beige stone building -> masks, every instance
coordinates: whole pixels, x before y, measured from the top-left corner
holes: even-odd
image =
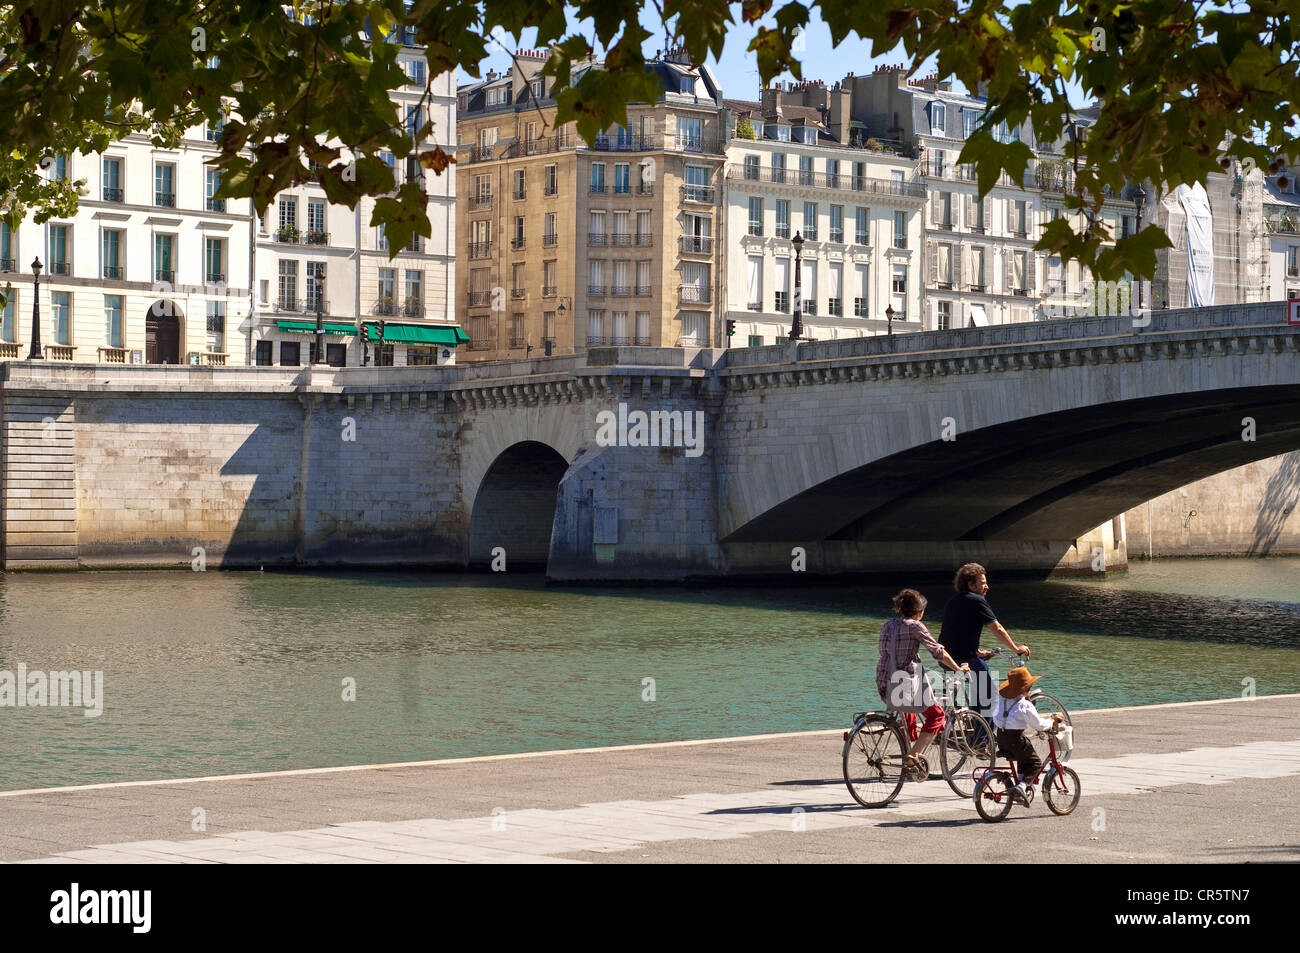
[[[456,316],[471,338],[462,360],[496,360],[546,353],[565,354],[607,344],[716,345],[720,338],[721,200],[726,130],[721,90],[708,68],[692,69],[683,56],[669,52],[646,66],[665,87],[658,102],[629,104],[627,126],[613,126],[588,147],[571,123],[557,128],[549,78],[539,76],[546,54],[521,52],[511,70],[458,89],[458,150],[457,241],[463,290],[457,295]],[[574,83],[601,65],[589,63],[574,69]]]

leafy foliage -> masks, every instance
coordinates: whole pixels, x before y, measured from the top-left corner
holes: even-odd
[[[193,5],[116,0],[20,2],[0,9],[0,213],[13,226],[30,214],[37,223],[75,211],[79,183],[53,182],[40,169],[41,159],[76,151],[97,152],[130,133],[149,135],[157,145],[176,146],[186,128],[225,119],[216,165],[222,169],[221,198],[250,197],[261,211],[282,188],[310,179],[309,159],[324,167],[319,178],[331,201],[354,206],[362,195],[380,196],[371,223],[385,225],[393,255],[415,234],[429,235],[426,194],[412,183],[394,191],[391,171],[378,156],[385,150],[440,174],[454,158],[434,143],[454,143],[455,130],[425,127],[413,140],[388,93],[408,81],[397,63],[398,44],[381,41],[400,28],[412,29],[429,62],[429,80],[454,67],[475,78],[499,31],[513,35],[535,27],[538,45],[554,53],[544,70],[556,79],[557,123],[574,122],[586,140],[625,118],[628,101],[657,99],[660,89],[645,67],[642,45],[651,37],[639,19],[646,0],[414,0],[297,0],[289,6],[267,0],[213,0]],[[720,54],[735,18],[760,25],[751,45],[763,85],[784,71],[802,77],[793,42],[815,6],[837,43],[855,33],[880,57],[900,48],[914,64],[936,57],[940,74],[988,91],[990,109],[957,161],[975,163],[981,194],[986,194],[1003,170],[1018,178],[1033,156],[1022,141],[999,142],[991,132],[1002,122],[1031,130],[1036,144],[1056,142],[1080,108],[1066,93],[1070,81],[1105,104],[1085,139],[1063,144],[1075,189],[1066,201],[1088,224],[1077,235],[1066,222],[1054,223],[1037,246],[1082,263],[1106,280],[1127,271],[1151,275],[1161,235],[1151,230],[1104,247],[1100,209],[1107,186],[1116,195],[1127,182],[1191,183],[1226,165],[1220,152],[1276,171],[1279,155],[1299,156],[1294,123],[1300,96],[1293,0],[786,0],[653,0],[693,63]],[[581,64],[599,51],[606,69],[585,71]],[[566,13],[588,25],[571,31]]]

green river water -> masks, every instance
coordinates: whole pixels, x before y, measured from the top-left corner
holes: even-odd
[[[847,726],[849,713],[878,705],[873,682],[878,632],[895,586],[555,588],[537,576],[374,573],[323,574],[173,573],[8,574],[0,578],[0,671],[102,670],[103,714],[91,719],[73,707],[1,707],[4,753],[1,789],[428,759]],[[1011,633],[1032,648],[1031,670],[1047,675],[1041,684],[1074,710],[1237,696],[1250,684],[1259,695],[1300,691],[1300,559],[1157,560],[1108,579],[1026,582],[990,578],[989,600]],[[926,619],[936,633],[950,585],[918,585],[933,603]],[[344,679],[355,679],[356,700],[343,701]]]

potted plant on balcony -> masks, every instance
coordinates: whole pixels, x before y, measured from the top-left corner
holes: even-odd
[[[735,128],[735,138],[746,140],[755,140],[756,136],[754,128],[750,120],[746,117],[741,117],[737,122]]]
[[[279,227],[276,234],[278,241],[292,243],[298,242],[299,238],[299,232],[296,226],[289,225]]]
[[[406,315],[416,317],[421,316],[423,312],[422,298],[415,296],[406,297],[404,309]]]
[[[375,303],[374,313],[378,315],[390,315],[394,313],[394,299],[390,296],[381,296]]]
[[[328,232],[322,229],[309,229],[306,234],[306,242],[310,244],[317,244],[322,245],[328,243]]]

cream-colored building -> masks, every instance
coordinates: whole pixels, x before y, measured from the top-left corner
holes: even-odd
[[[627,126],[614,126],[588,147],[571,124],[557,128],[549,78],[539,75],[546,55],[521,50],[509,71],[460,88],[458,109],[460,193],[458,197],[457,244],[463,260],[457,312],[470,338],[467,360],[495,360],[549,353],[564,354],[610,344],[669,346],[716,344],[720,339],[721,205],[725,128],[720,87],[707,68],[692,69],[680,53],[668,52],[646,66],[665,89],[658,102],[629,104]],[[574,84],[600,64],[575,66]]]
[[[77,214],[38,225],[28,219],[14,232],[0,225],[0,280],[11,289],[0,332],[0,359],[26,359],[31,347],[34,290],[31,262],[41,259],[39,312],[44,358],[55,361],[224,365],[243,362],[240,330],[248,320],[251,258],[251,213],[248,200],[216,200],[211,197],[217,186],[216,174],[203,163],[216,154],[215,133],[202,126],[191,130],[177,149],[156,149],[147,135],[133,135],[112,144],[103,154],[79,154],[53,159],[44,175],[85,183]]]
[[[726,210],[726,319],[735,322],[731,346],[758,346],[786,341],[793,317],[796,269],[802,296],[803,339],[828,339],[921,330],[920,240],[924,189],[913,160],[891,152],[872,151],[838,142],[811,108],[764,110],[761,103],[728,100],[733,135],[727,146],[724,199]],[[796,256],[795,237],[804,240]]]

